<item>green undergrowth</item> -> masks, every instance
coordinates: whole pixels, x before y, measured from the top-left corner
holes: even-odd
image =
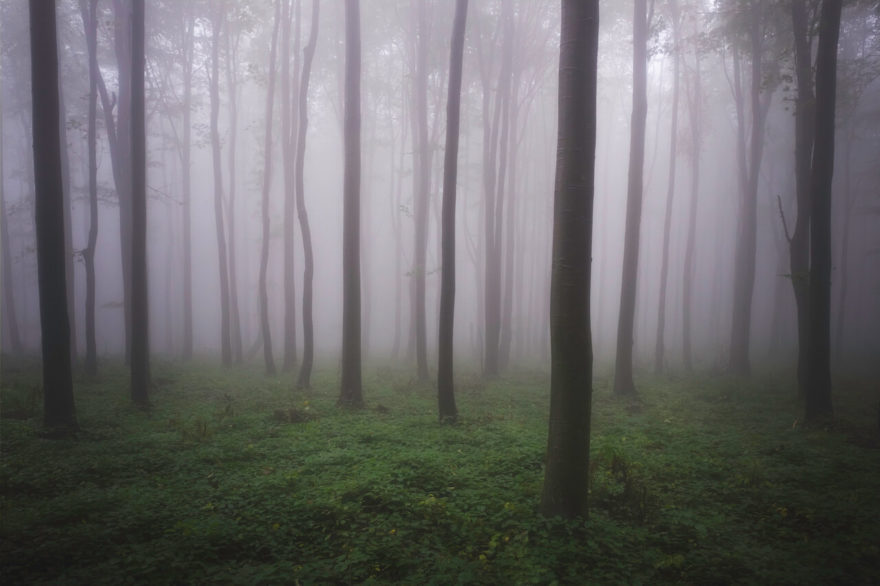
[[[833,429],[802,429],[790,386],[767,376],[751,383],[723,378],[652,378],[639,380],[640,402],[614,399],[607,379],[596,380],[592,443],[591,517],[586,523],[544,519],[538,514],[547,428],[548,380],[542,373],[525,373],[489,383],[465,374],[456,381],[461,423],[448,427],[437,423],[434,389],[413,383],[408,374],[386,368],[367,370],[365,410],[353,412],[336,408],[337,376],[321,372],[311,391],[293,391],[290,377],[265,378],[259,370],[161,364],[155,367],[152,407],[147,413],[130,406],[124,369],[110,365],[98,381],[77,380],[79,435],[71,439],[49,440],[39,435],[40,393],[36,369],[3,364],[0,572],[4,584],[180,584],[473,583],[880,584],[880,451],[873,422],[876,397],[861,394],[863,387],[848,385],[836,400],[840,420]]]

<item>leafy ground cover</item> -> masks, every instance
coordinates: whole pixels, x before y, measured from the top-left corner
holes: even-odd
[[[83,431],[74,439],[55,440],[39,437],[39,380],[36,368],[4,364],[2,382],[2,457],[0,461],[0,574],[4,584],[244,583],[485,583],[880,584],[880,461],[873,398],[859,385],[841,385],[836,399],[840,423],[830,430],[801,430],[791,388],[767,376],[749,384],[731,379],[640,379],[641,403],[621,402],[611,396],[607,379],[596,380],[592,453],[592,517],[586,522],[547,521],[538,515],[546,431],[548,381],[544,374],[526,373],[485,385],[476,377],[459,377],[457,393],[462,422],[453,428],[436,423],[434,390],[413,385],[404,375],[388,369],[371,370],[366,386],[367,410],[350,413],[335,408],[336,378],[325,373],[310,392],[293,392],[287,378],[267,379],[258,371],[164,364],[155,368],[154,408],[146,414],[129,406],[124,369],[112,366],[99,381],[77,381],[78,416]]]

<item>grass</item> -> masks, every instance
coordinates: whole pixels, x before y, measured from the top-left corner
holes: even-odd
[[[641,378],[642,401],[636,405],[612,398],[607,379],[596,380],[592,444],[592,515],[587,523],[543,519],[537,512],[542,482],[548,400],[546,375],[529,373],[487,384],[475,377],[459,376],[457,394],[462,421],[454,428],[437,424],[434,390],[411,384],[407,376],[387,368],[369,371],[365,394],[369,408],[359,413],[336,409],[336,377],[323,372],[310,392],[293,392],[288,377],[267,380],[258,370],[160,364],[155,369],[154,408],[146,414],[130,406],[124,369],[110,365],[99,381],[78,380],[77,401],[81,432],[74,439],[54,440],[39,437],[39,373],[32,367],[3,364],[0,572],[4,584],[411,583],[855,584],[880,584],[880,454],[872,398],[852,384],[836,400],[841,422],[832,430],[804,430],[797,422],[798,409],[789,386],[766,376],[750,384],[729,379]]]

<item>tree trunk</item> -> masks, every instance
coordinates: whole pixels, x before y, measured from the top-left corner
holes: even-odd
[[[821,7],[816,73],[815,141],[810,179],[811,228],[810,233],[810,257],[811,261],[809,302],[810,312],[809,363],[805,400],[805,420],[813,425],[830,419],[832,415],[830,359],[831,249],[831,198],[834,157],[837,57],[837,51],[842,5],[842,0],[824,0]]]
[[[459,139],[463,52],[468,4],[468,0],[457,0],[455,10],[451,43],[447,111],[446,148],[444,156],[441,245],[442,262],[438,340],[438,409],[440,422],[456,422],[457,413],[454,394],[453,346],[455,290],[456,286],[455,229],[456,192]]]
[[[185,6],[185,33],[182,64],[183,92],[182,132],[183,138],[181,147],[183,234],[183,344],[182,355],[184,360],[191,360],[193,353],[192,277],[192,238],[191,234],[192,224],[191,214],[192,196],[191,165],[191,133],[192,89],[195,25],[192,4],[188,2]]]
[[[114,41],[116,58],[118,66],[118,93],[115,143],[118,151],[115,158],[114,175],[116,183],[120,217],[119,225],[122,260],[123,292],[123,306],[125,334],[125,361],[129,362],[131,354],[131,325],[132,321],[131,300],[132,272],[132,187],[131,132],[132,74],[131,3],[124,0],[114,0]],[[112,106],[109,102],[105,104],[105,116],[111,116]]]
[[[30,21],[33,128],[33,151],[35,186],[35,211],[41,332],[44,406],[44,424],[47,428],[66,432],[75,430],[77,426],[74,403],[70,348],[70,332],[66,291],[64,236],[64,204],[61,165],[61,152],[58,65],[55,3],[31,0],[29,7]]]
[[[60,125],[62,183],[64,202],[64,217],[65,269],[67,288],[68,315],[70,322],[70,346],[72,363],[77,363],[77,345],[78,339],[76,325],[74,254],[72,238],[72,222],[71,215],[72,209],[69,155],[67,144],[66,108],[63,85],[59,85]]]
[[[219,68],[221,32],[226,10],[218,4],[213,7],[212,22],[212,43],[210,85],[210,128],[213,171],[214,211],[218,256],[221,320],[221,353],[223,366],[229,366],[232,362],[229,310],[229,289],[228,266],[223,208],[222,162],[219,127],[220,98],[219,93]]]
[[[289,371],[295,367],[297,362],[295,286],[294,243],[294,228],[296,200],[294,177],[297,132],[295,126],[291,121],[291,117],[298,109],[292,96],[296,94],[296,85],[298,81],[300,34],[300,20],[301,2],[284,0],[285,14],[282,18],[282,54],[281,65],[282,157],[285,162],[284,167],[284,302],[285,309],[284,328],[284,350],[282,370]],[[295,36],[293,44],[294,64],[293,84],[295,88],[291,91],[290,57],[291,51],[291,14],[295,12]]]
[[[634,6],[633,69],[633,103],[627,197],[626,221],[620,309],[618,325],[614,385],[614,393],[620,395],[636,395],[636,390],[633,379],[632,366],[634,317],[636,297],[642,202],[646,115],[647,111],[646,80],[647,58],[647,0],[635,0]]]
[[[672,213],[674,203],[677,155],[679,100],[680,76],[680,14],[678,9],[677,0],[670,0],[669,5],[671,14],[673,41],[672,51],[673,59],[673,81],[672,114],[669,149],[669,166],[665,207],[658,315],[658,321],[655,345],[654,373],[660,374],[664,370],[665,352],[665,339],[666,305],[669,262],[669,253]]]
[[[318,35],[320,1],[313,0],[309,38],[304,50],[302,74],[299,90],[300,94],[298,104],[299,123],[297,128],[296,167],[295,173],[296,185],[297,212],[303,242],[304,260],[302,309],[303,345],[303,356],[297,382],[297,388],[310,388],[311,373],[314,359],[313,292],[314,268],[314,259],[309,220],[305,204],[304,181],[304,162],[308,123],[308,95],[311,71]]]
[[[559,76],[559,112],[551,284],[551,398],[547,456],[541,510],[545,516],[586,517],[588,513],[589,451],[592,384],[592,354],[590,324],[590,276],[595,159],[597,70],[599,2],[595,0],[562,0]]]
[[[696,49],[694,70],[691,87],[688,96],[689,117],[691,136],[691,177],[687,235],[683,274],[682,336],[683,364],[686,372],[693,372],[692,346],[692,304],[695,264],[696,234],[700,176],[700,145],[702,138],[702,101],[700,49]]]
[[[226,64],[226,70],[229,116],[229,147],[227,152],[229,172],[228,222],[229,236],[229,249],[228,253],[229,269],[230,315],[230,334],[234,363],[241,363],[243,359],[243,353],[242,332],[238,296],[236,250],[236,213],[235,209],[236,195],[236,159],[238,119],[237,100],[237,53],[240,31],[235,30],[235,24],[232,19],[227,19],[226,50],[227,55]]]
[[[342,407],[359,408],[363,406],[361,374],[361,314],[360,291],[360,223],[361,137],[360,99],[361,89],[361,41],[359,0],[345,0],[345,61],[344,126],[343,286],[342,376],[338,402]]]
[[[87,245],[83,252],[86,277],[85,325],[86,333],[86,351],[84,368],[87,375],[94,376],[98,373],[97,360],[95,313],[96,298],[95,256],[98,232],[97,163],[97,80],[99,73],[97,57],[97,0],[81,0],[80,4],[86,38],[89,63],[89,95],[87,141],[88,145],[89,209],[89,225]]]
[[[12,259],[5,202],[5,193],[3,188],[2,161],[2,153],[0,153],[0,223],[0,232],[2,252],[3,308],[3,322],[7,324],[12,353],[21,354],[23,349],[16,310],[12,271]]]
[[[270,52],[266,106],[265,162],[262,192],[262,239],[259,275],[259,298],[261,329],[266,373],[273,376],[276,372],[272,346],[269,314],[267,284],[267,275],[271,226],[270,219],[270,198],[271,180],[273,111],[274,103],[275,79],[275,68],[279,25],[281,20],[281,0],[276,0],[274,22]]]
[[[131,268],[131,391],[133,403],[143,408],[148,407],[150,376],[149,349],[148,329],[149,330],[146,234],[147,230],[145,94],[144,88],[145,72],[144,0],[132,0],[131,55],[131,194],[132,214],[131,249],[132,253]]]

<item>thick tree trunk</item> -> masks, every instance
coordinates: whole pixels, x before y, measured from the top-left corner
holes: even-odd
[[[70,333],[66,292],[64,234],[64,201],[61,168],[61,152],[58,65],[55,3],[46,1],[30,0],[30,23],[33,126],[33,151],[35,186],[35,210],[42,355],[43,392],[44,396],[44,425],[51,430],[74,431],[77,426],[74,403],[70,348]]]
[[[589,455],[592,384],[592,354],[590,326],[590,277],[596,129],[596,104],[599,2],[595,0],[562,0],[559,78],[559,114],[551,285],[551,401],[547,456],[541,511],[546,516],[586,517],[588,513]]]
[[[98,98],[97,81],[99,70],[97,58],[97,0],[82,0],[80,4],[87,46],[89,65],[89,98],[87,132],[88,154],[89,224],[87,245],[83,252],[86,277],[85,321],[86,349],[84,368],[87,375],[94,376],[98,373],[97,358],[95,312],[96,296],[95,256],[98,232],[97,163],[97,102]]]
[[[654,369],[655,373],[659,374],[664,370],[665,362],[665,341],[666,305],[668,278],[672,212],[674,203],[677,155],[680,76],[680,17],[677,0],[670,0],[669,5],[671,14],[673,37],[672,53],[673,57],[673,79],[672,116],[670,132],[669,155],[669,165],[665,206],[660,283],[657,330],[655,344]]]
[[[276,68],[275,70],[279,26],[281,21],[281,0],[276,0],[274,24],[270,51],[267,96],[266,101],[266,128],[264,150],[265,162],[262,191],[262,238],[259,277],[259,302],[261,331],[263,346],[265,367],[267,375],[274,375],[276,371],[273,353],[269,315],[269,305],[267,287],[267,275],[271,226],[270,219],[270,198],[272,167],[272,140],[273,116]]]
[[[222,162],[219,127],[220,98],[219,93],[219,69],[221,34],[223,23],[226,18],[225,11],[220,5],[216,5],[212,17],[212,41],[210,87],[210,129],[213,170],[214,214],[218,255],[221,323],[221,353],[223,365],[228,366],[232,363],[229,310],[229,289],[228,266],[223,208]]]
[[[308,123],[308,95],[312,65],[318,36],[319,14],[319,0],[313,0],[309,38],[304,51],[301,81],[299,87],[298,113],[299,117],[297,136],[295,177],[296,185],[297,212],[303,242],[304,260],[302,309],[303,345],[303,357],[298,376],[297,388],[310,388],[311,374],[313,366],[314,353],[313,299],[314,257],[309,220],[305,202],[304,177],[304,163]]]
[[[454,395],[453,344],[455,291],[456,287],[455,230],[456,192],[459,139],[463,52],[468,4],[468,0],[457,0],[455,10],[451,43],[447,111],[446,149],[444,156],[441,244],[442,262],[438,342],[438,409],[440,422],[456,422],[457,412]]]
[[[810,179],[811,226],[810,235],[810,257],[811,261],[809,302],[810,312],[809,362],[805,400],[805,420],[812,425],[823,422],[832,417],[830,357],[830,333],[832,253],[831,248],[831,198],[834,158],[837,58],[837,53],[842,5],[842,0],[824,0],[821,7],[816,73],[815,141]]]
[[[132,213],[131,248],[132,255],[131,266],[131,393],[133,402],[143,408],[148,406],[150,378],[149,347],[149,330],[146,233],[147,228],[146,181],[146,139],[145,116],[145,61],[144,0],[132,0],[131,53],[131,176],[132,183],[131,194]]]
[[[360,192],[361,170],[361,118],[360,114],[361,84],[361,41],[359,0],[345,0],[345,45],[344,134],[343,249],[343,305],[342,370],[339,405],[351,408],[363,407],[361,371],[361,311],[360,288]]]
[[[645,128],[647,109],[646,78],[647,62],[647,0],[634,0],[633,101],[627,197],[627,205],[620,310],[618,323],[614,386],[614,393],[620,395],[636,395],[636,390],[633,379],[633,337],[638,265],[643,187]]]

